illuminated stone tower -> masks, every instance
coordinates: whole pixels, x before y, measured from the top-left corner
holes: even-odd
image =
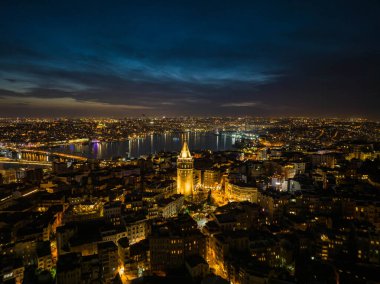
[[[186,196],[191,196],[193,192],[193,159],[191,155],[186,141],[185,141],[182,148],[181,152],[177,159],[177,192],[178,194],[182,194]]]

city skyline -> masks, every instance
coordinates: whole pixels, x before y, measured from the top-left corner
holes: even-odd
[[[378,36],[380,4],[375,1],[320,1],[316,2],[294,1],[270,1],[263,3],[252,1],[226,2],[222,1],[195,1],[178,3],[174,1],[136,2],[67,1],[63,2],[37,1],[3,1],[0,5],[0,31],[3,36],[0,41],[0,113],[2,117],[91,117],[160,116],[264,116],[361,117],[379,120],[380,84],[378,78],[380,62],[379,52],[380,40]]]

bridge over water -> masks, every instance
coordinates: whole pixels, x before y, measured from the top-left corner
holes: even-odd
[[[0,162],[6,163],[31,164],[51,165],[52,161],[56,161],[55,160],[63,162],[68,161],[87,161],[88,159],[84,157],[68,154],[58,152],[46,151],[38,149],[19,148],[9,147],[3,147],[2,149],[10,152],[11,160],[0,160]]]

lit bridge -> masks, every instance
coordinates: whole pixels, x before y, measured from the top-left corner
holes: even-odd
[[[11,164],[28,165],[46,166],[52,166],[52,164],[51,162],[37,161],[19,160],[6,158],[7,159],[1,159],[0,157],[0,164]]]
[[[56,160],[64,162],[65,161],[87,161],[88,159],[84,157],[64,153],[47,151],[34,149],[21,149],[9,147],[4,148],[5,149],[12,152],[12,157],[14,153],[16,157],[14,159],[1,161],[2,162],[7,162],[11,163],[12,162],[21,164],[25,163],[26,164],[32,164],[51,165],[52,161]]]

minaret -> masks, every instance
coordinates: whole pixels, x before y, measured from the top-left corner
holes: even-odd
[[[181,152],[177,159],[177,192],[178,194],[182,194],[186,196],[191,196],[193,192],[193,159],[191,155],[186,141],[185,141],[182,148]]]

